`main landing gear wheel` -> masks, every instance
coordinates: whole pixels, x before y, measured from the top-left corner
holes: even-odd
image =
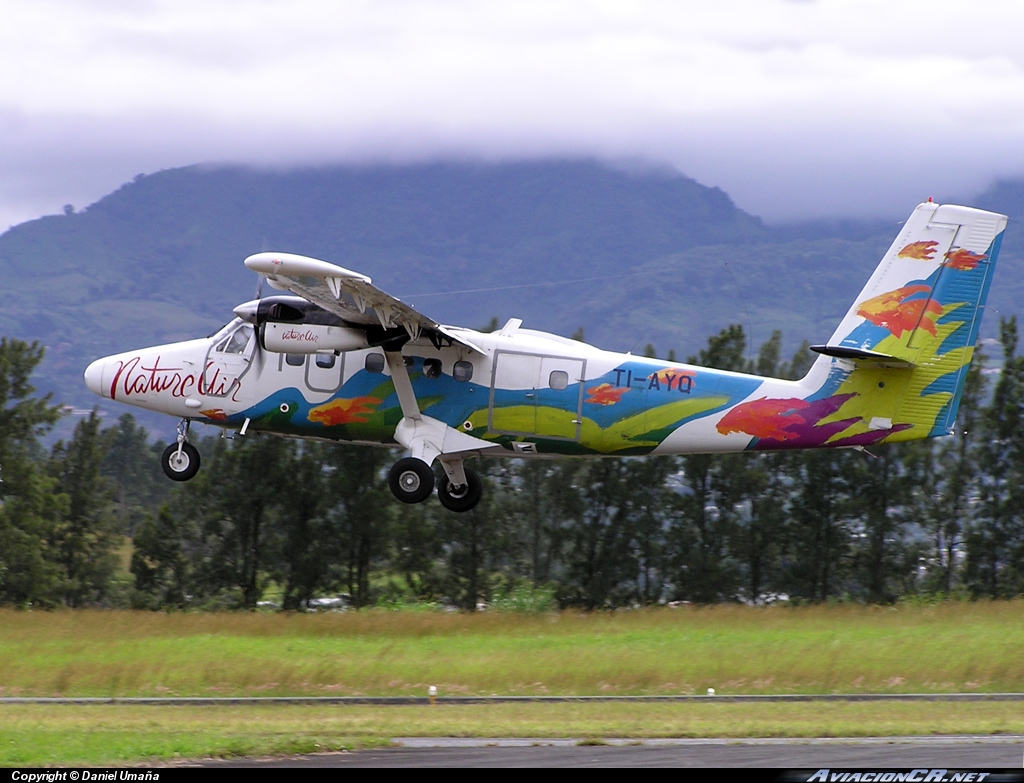
[[[482,497],[482,484],[476,473],[466,467],[465,472],[467,483],[461,486],[453,486],[446,475],[442,477],[438,486],[438,498],[442,505],[447,509],[454,512],[464,512],[470,510],[476,506]]]
[[[410,457],[398,460],[389,471],[388,479],[389,487],[396,498],[402,502],[410,504],[422,502],[432,494],[434,487],[434,475],[430,466],[422,460]]]
[[[200,467],[200,455],[198,450],[187,442],[183,442],[181,446],[181,451],[179,456],[179,444],[175,443],[167,447],[162,456],[161,463],[164,472],[170,479],[181,482],[190,480],[196,475]]]

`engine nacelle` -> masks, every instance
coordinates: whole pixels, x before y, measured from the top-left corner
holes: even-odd
[[[347,327],[316,324],[266,322],[260,326],[260,340],[262,347],[269,351],[290,354],[310,354],[329,351],[342,352],[362,349],[368,347],[368,342],[364,331]]]

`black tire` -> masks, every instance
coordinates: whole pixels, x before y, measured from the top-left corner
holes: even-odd
[[[172,444],[164,451],[161,460],[161,465],[166,476],[175,481],[183,482],[192,479],[199,471],[201,462],[199,451],[193,446],[187,442],[182,444],[180,460],[177,458],[178,452],[178,443]]]
[[[459,513],[471,510],[478,504],[482,496],[482,484],[476,473],[467,468],[465,472],[467,480],[467,485],[454,490],[447,476],[442,477],[438,485],[438,498],[442,505],[448,510]]]
[[[422,502],[432,494],[434,487],[434,475],[429,465],[421,460],[409,457],[401,459],[393,465],[389,472],[388,480],[389,486],[394,496],[402,502],[410,504]]]

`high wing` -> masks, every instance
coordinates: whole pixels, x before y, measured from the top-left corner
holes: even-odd
[[[304,298],[353,325],[379,326],[385,330],[403,328],[412,341],[426,336],[437,348],[444,344],[458,344],[480,354],[485,352],[456,330],[446,327],[423,315],[407,304],[374,286],[369,277],[317,259],[288,253],[263,252],[247,257],[244,262],[247,268],[264,275],[273,287],[291,292]]]

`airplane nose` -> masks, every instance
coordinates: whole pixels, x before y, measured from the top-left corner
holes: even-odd
[[[101,359],[93,362],[86,368],[84,375],[86,385],[89,390],[101,396],[105,396],[103,385],[103,373],[105,360]]]
[[[260,300],[253,300],[239,305],[232,310],[236,316],[249,323],[257,325],[257,317]]]

